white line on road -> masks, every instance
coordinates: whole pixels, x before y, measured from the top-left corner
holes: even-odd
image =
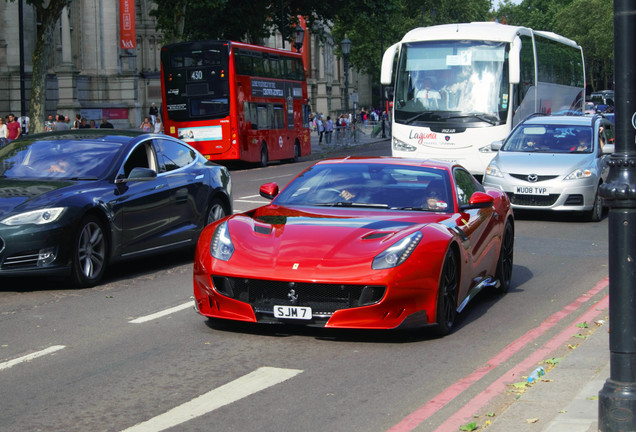
[[[170,410],[151,419],[126,429],[121,432],[158,432],[175,426],[205,414],[267,388],[287,380],[302,372],[302,370],[267,367],[262,367],[248,374]]]
[[[16,365],[21,363],[30,361],[34,359],[42,356],[47,355],[65,348],[65,346],[61,345],[55,345],[57,346],[52,346],[46,349],[17,358],[0,364],[0,370],[8,369]]]
[[[247,203],[252,203],[263,204],[268,202],[270,201],[262,200],[251,200],[239,199],[235,199],[234,202]]]
[[[129,321],[129,323],[138,324],[153,320],[159,318],[163,317],[190,307],[194,307],[193,301],[177,306],[149,315],[137,318],[133,320]]]

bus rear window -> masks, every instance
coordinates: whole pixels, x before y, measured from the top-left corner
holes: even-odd
[[[209,50],[195,51],[185,53],[173,54],[170,63],[171,67],[177,68],[197,66],[218,66],[222,64],[222,58],[220,50],[207,49]]]

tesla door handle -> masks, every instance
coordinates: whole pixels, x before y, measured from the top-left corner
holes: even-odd
[[[165,188],[165,184],[159,184],[161,185],[157,185],[153,188],[156,190],[162,189]]]

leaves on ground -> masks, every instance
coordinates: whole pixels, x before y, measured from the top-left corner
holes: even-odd
[[[589,328],[589,326],[587,322],[585,320],[585,322],[577,324],[576,327],[581,328]]]
[[[460,426],[459,430],[462,431],[475,431],[477,428],[477,423],[475,422],[470,422],[472,423],[468,423],[465,425]]]
[[[539,422],[539,418],[529,418],[525,420],[526,423],[531,424]]]

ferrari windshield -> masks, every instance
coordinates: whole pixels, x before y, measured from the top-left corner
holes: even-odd
[[[452,211],[452,194],[447,171],[439,169],[403,165],[355,163],[316,164],[304,172],[287,186],[272,203],[284,206],[295,206],[302,205],[406,210],[419,211],[423,210]]]
[[[550,153],[591,153],[593,149],[592,131],[590,126],[560,125],[523,125],[515,129],[503,146],[500,151],[507,152],[527,152]]]
[[[121,148],[121,144],[98,141],[92,141],[44,140],[34,141],[26,139],[14,141],[0,149],[0,177],[16,179],[95,179],[100,178],[111,164]]]
[[[395,122],[405,124],[462,124],[468,127],[480,127],[500,124],[506,121],[508,105],[507,43],[482,41],[428,41],[403,44],[398,65],[395,92]]]

